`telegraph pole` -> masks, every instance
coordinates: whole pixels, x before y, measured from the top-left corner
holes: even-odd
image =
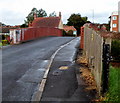
[[[93,8],[92,13],[93,23],[94,25],[94,10]]]

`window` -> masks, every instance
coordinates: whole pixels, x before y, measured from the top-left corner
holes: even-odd
[[[113,28],[117,27],[117,24],[113,24]]]
[[[77,33],[77,31],[73,31],[73,34],[76,35]]]
[[[115,16],[113,16],[113,20],[117,20],[117,17]]]

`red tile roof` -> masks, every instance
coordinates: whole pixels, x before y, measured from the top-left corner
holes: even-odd
[[[63,27],[65,31],[70,31],[68,30],[77,31],[74,27],[75,26],[68,26],[64,25]]]
[[[35,19],[32,24],[32,27],[54,27],[55,28],[59,26],[60,20],[62,18],[58,17],[39,17]]]

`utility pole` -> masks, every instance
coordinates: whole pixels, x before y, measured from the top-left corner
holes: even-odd
[[[93,8],[92,13],[93,23],[94,25],[94,10]]]

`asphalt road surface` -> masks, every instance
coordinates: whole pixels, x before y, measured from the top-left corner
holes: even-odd
[[[2,53],[2,100],[5,101],[30,101],[35,92],[38,85],[41,81],[47,66],[51,56],[60,46],[72,40],[74,38],[72,37],[46,37],[48,38],[43,38],[36,40],[24,43],[18,45],[14,45],[6,48],[3,48]]]

